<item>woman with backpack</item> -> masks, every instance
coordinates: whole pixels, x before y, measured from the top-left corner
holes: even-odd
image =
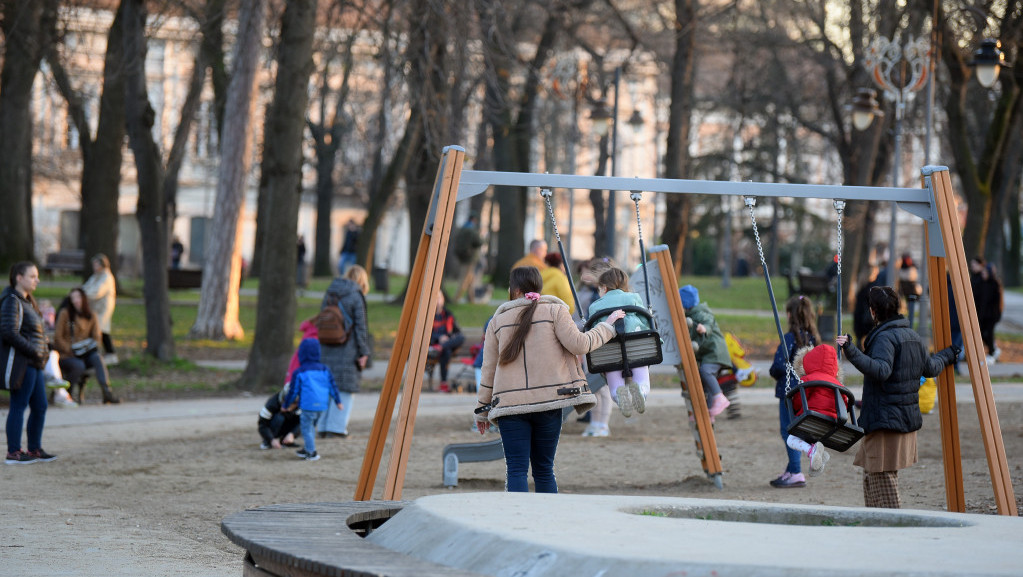
[[[343,335],[335,336],[333,328],[326,330],[322,321],[317,327],[321,350],[321,362],[329,368],[341,397],[343,409],[330,405],[324,418],[318,421],[316,429],[321,439],[330,436],[347,437],[353,394],[359,391],[362,370],[366,367],[371,354],[365,295],[369,290],[368,275],[364,268],[358,265],[351,265],[343,277],[335,278],[326,291],[317,320],[323,321],[325,312],[332,312],[330,306],[340,312],[344,328]],[[332,323],[339,319],[335,314]]]

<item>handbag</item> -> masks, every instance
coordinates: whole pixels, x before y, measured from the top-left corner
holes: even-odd
[[[88,355],[98,350],[98,346],[95,340],[91,337],[73,343],[70,345],[75,356],[80,358]]]
[[[0,389],[13,392],[19,390],[23,381],[28,364],[28,359],[24,355],[18,354],[17,350],[9,343],[4,342],[0,344]],[[21,302],[16,300],[19,306],[18,327],[20,327],[23,317],[23,310],[21,307]]]

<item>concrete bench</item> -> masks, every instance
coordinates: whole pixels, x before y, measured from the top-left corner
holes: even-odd
[[[460,462],[478,462],[498,460],[504,458],[502,439],[499,437],[490,441],[479,443],[458,443],[445,446],[442,459],[443,467],[443,484],[447,487],[458,486],[458,467]]]

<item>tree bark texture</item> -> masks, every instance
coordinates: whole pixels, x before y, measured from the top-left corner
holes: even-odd
[[[2,69],[0,73],[0,160],[0,204],[5,215],[0,220],[0,270],[7,271],[15,262],[34,259],[31,193],[32,189],[31,165],[32,131],[30,108],[33,83],[43,57],[54,38],[57,0],[4,0],[2,6],[2,26],[5,46]]]
[[[278,64],[273,103],[267,116],[262,169],[265,186],[265,221],[258,226],[265,226],[262,261],[263,271],[272,273],[261,276],[255,337],[243,380],[244,386],[254,388],[279,387],[283,380],[293,349],[294,321],[296,312],[295,283],[297,224],[301,182],[302,150],[306,111],[309,103],[308,84],[313,65],[312,52],[315,30],[316,0],[289,0],[283,13],[278,54]]]
[[[246,188],[251,160],[251,114],[255,91],[256,72],[264,30],[266,0],[251,0],[240,5],[238,16],[239,26],[232,61],[234,66],[228,88],[220,150],[221,155],[213,221],[216,225],[211,232],[204,262],[200,300],[196,320],[188,335],[192,338],[237,340],[245,336],[238,316],[239,297],[238,289],[241,279],[240,219],[243,212]]]
[[[671,179],[683,179],[689,177],[690,166],[689,145],[694,100],[695,48],[697,20],[698,0],[675,0],[676,20],[676,35],[675,52],[671,67],[671,98],[665,160],[665,177]],[[684,264],[682,260],[689,228],[692,203],[690,195],[666,195],[666,211],[664,228],[661,235],[661,241],[668,245],[677,273],[680,274]]]
[[[144,294],[146,306],[146,353],[161,360],[171,360],[176,353],[172,334],[167,279],[168,252],[167,207],[164,194],[163,169],[160,150],[152,135],[155,113],[149,101],[145,74],[146,40],[145,35],[146,9],[144,0],[126,0],[121,7],[123,11],[126,97],[125,104],[128,139],[135,159],[138,187],[137,219],[139,224],[143,263]]]

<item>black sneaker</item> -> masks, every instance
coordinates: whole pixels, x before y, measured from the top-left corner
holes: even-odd
[[[300,458],[304,459],[309,455],[304,448],[296,451],[296,455]]]
[[[48,453],[41,448],[34,451],[29,452],[29,456],[30,455],[36,458],[36,460],[43,462],[49,462],[57,459],[57,456]]]
[[[30,464],[36,462],[38,458],[29,453],[18,450],[13,453],[7,453],[5,461],[5,464]]]
[[[311,453],[306,453],[304,457],[303,456],[304,460],[311,461],[315,461],[320,459],[319,453],[315,451]]]

